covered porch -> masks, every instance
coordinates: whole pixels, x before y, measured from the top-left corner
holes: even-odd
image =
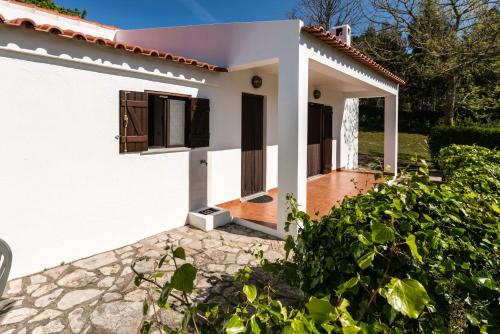
[[[353,196],[361,193],[365,193],[374,187],[377,181],[375,179],[374,174],[369,172],[349,171],[334,171],[329,174],[316,176],[307,180],[307,212],[312,218],[319,217],[329,212],[332,207],[339,204],[345,196]],[[278,204],[277,200],[278,192],[278,188],[270,189],[266,194],[261,195],[254,198],[242,201],[239,199],[216,205],[231,212],[237,222],[242,225],[257,224],[265,228],[276,230],[278,218]]]

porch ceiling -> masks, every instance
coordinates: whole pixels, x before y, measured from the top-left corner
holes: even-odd
[[[383,90],[373,86],[366,82],[360,79],[334,69],[328,66],[311,59],[309,61],[309,86],[317,88],[321,87],[331,90],[352,95],[354,95],[349,97],[356,97],[357,94],[360,97],[375,97],[388,95],[386,94],[388,93]],[[261,72],[277,76],[279,75],[279,67],[278,62],[266,65],[257,67]]]

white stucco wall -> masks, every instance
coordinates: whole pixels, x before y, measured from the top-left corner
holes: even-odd
[[[275,130],[276,124],[276,79],[269,75],[251,70],[225,74],[197,70],[193,67],[89,45],[84,43],[36,32],[0,26],[0,68],[3,83],[0,93],[0,124],[4,124],[2,137],[7,138],[0,147],[0,156],[4,157],[0,169],[1,237],[11,245],[14,255],[12,277],[17,277],[68,261],[121,246],[147,236],[185,224],[187,212],[207,200],[214,204],[240,197],[241,93],[248,92],[266,96],[267,152],[267,188],[275,187],[277,183],[277,147]],[[137,153],[118,154],[118,90],[144,91],[149,90],[186,94],[209,98],[211,102],[211,146],[207,149],[146,155]],[[250,79],[253,74],[262,75],[264,86],[257,91],[250,86]],[[208,159],[208,167],[198,162]]]

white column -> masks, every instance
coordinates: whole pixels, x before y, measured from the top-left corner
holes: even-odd
[[[296,50],[279,59],[278,104],[278,212],[277,231],[280,236],[285,237],[284,228],[288,211],[286,199],[287,194],[293,194],[303,210],[306,210],[307,192],[307,124],[308,116],[307,112],[308,106],[308,58],[303,54],[299,46]],[[290,234],[295,235],[297,230],[295,225],[290,227]]]
[[[398,95],[390,95],[385,97],[384,122],[384,172],[393,174],[397,173],[398,140]]]

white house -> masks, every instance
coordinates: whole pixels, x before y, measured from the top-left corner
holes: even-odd
[[[189,211],[237,199],[278,187],[278,220],[275,228],[246,224],[277,236],[283,237],[286,212],[286,194],[292,192],[305,207],[307,176],[342,168],[357,168],[357,135],[358,97],[385,97],[384,163],[387,172],[395,174],[397,166],[397,139],[398,87],[403,81],[329,32],[315,27],[307,27],[299,20],[222,24],[136,30],[124,30],[11,1],[1,0],[0,5],[0,122],[2,130],[0,144],[0,237],[12,246],[14,257],[12,277],[20,276],[67,261],[121,246],[147,236],[186,224]],[[316,131],[322,146],[308,145],[308,133]]]

